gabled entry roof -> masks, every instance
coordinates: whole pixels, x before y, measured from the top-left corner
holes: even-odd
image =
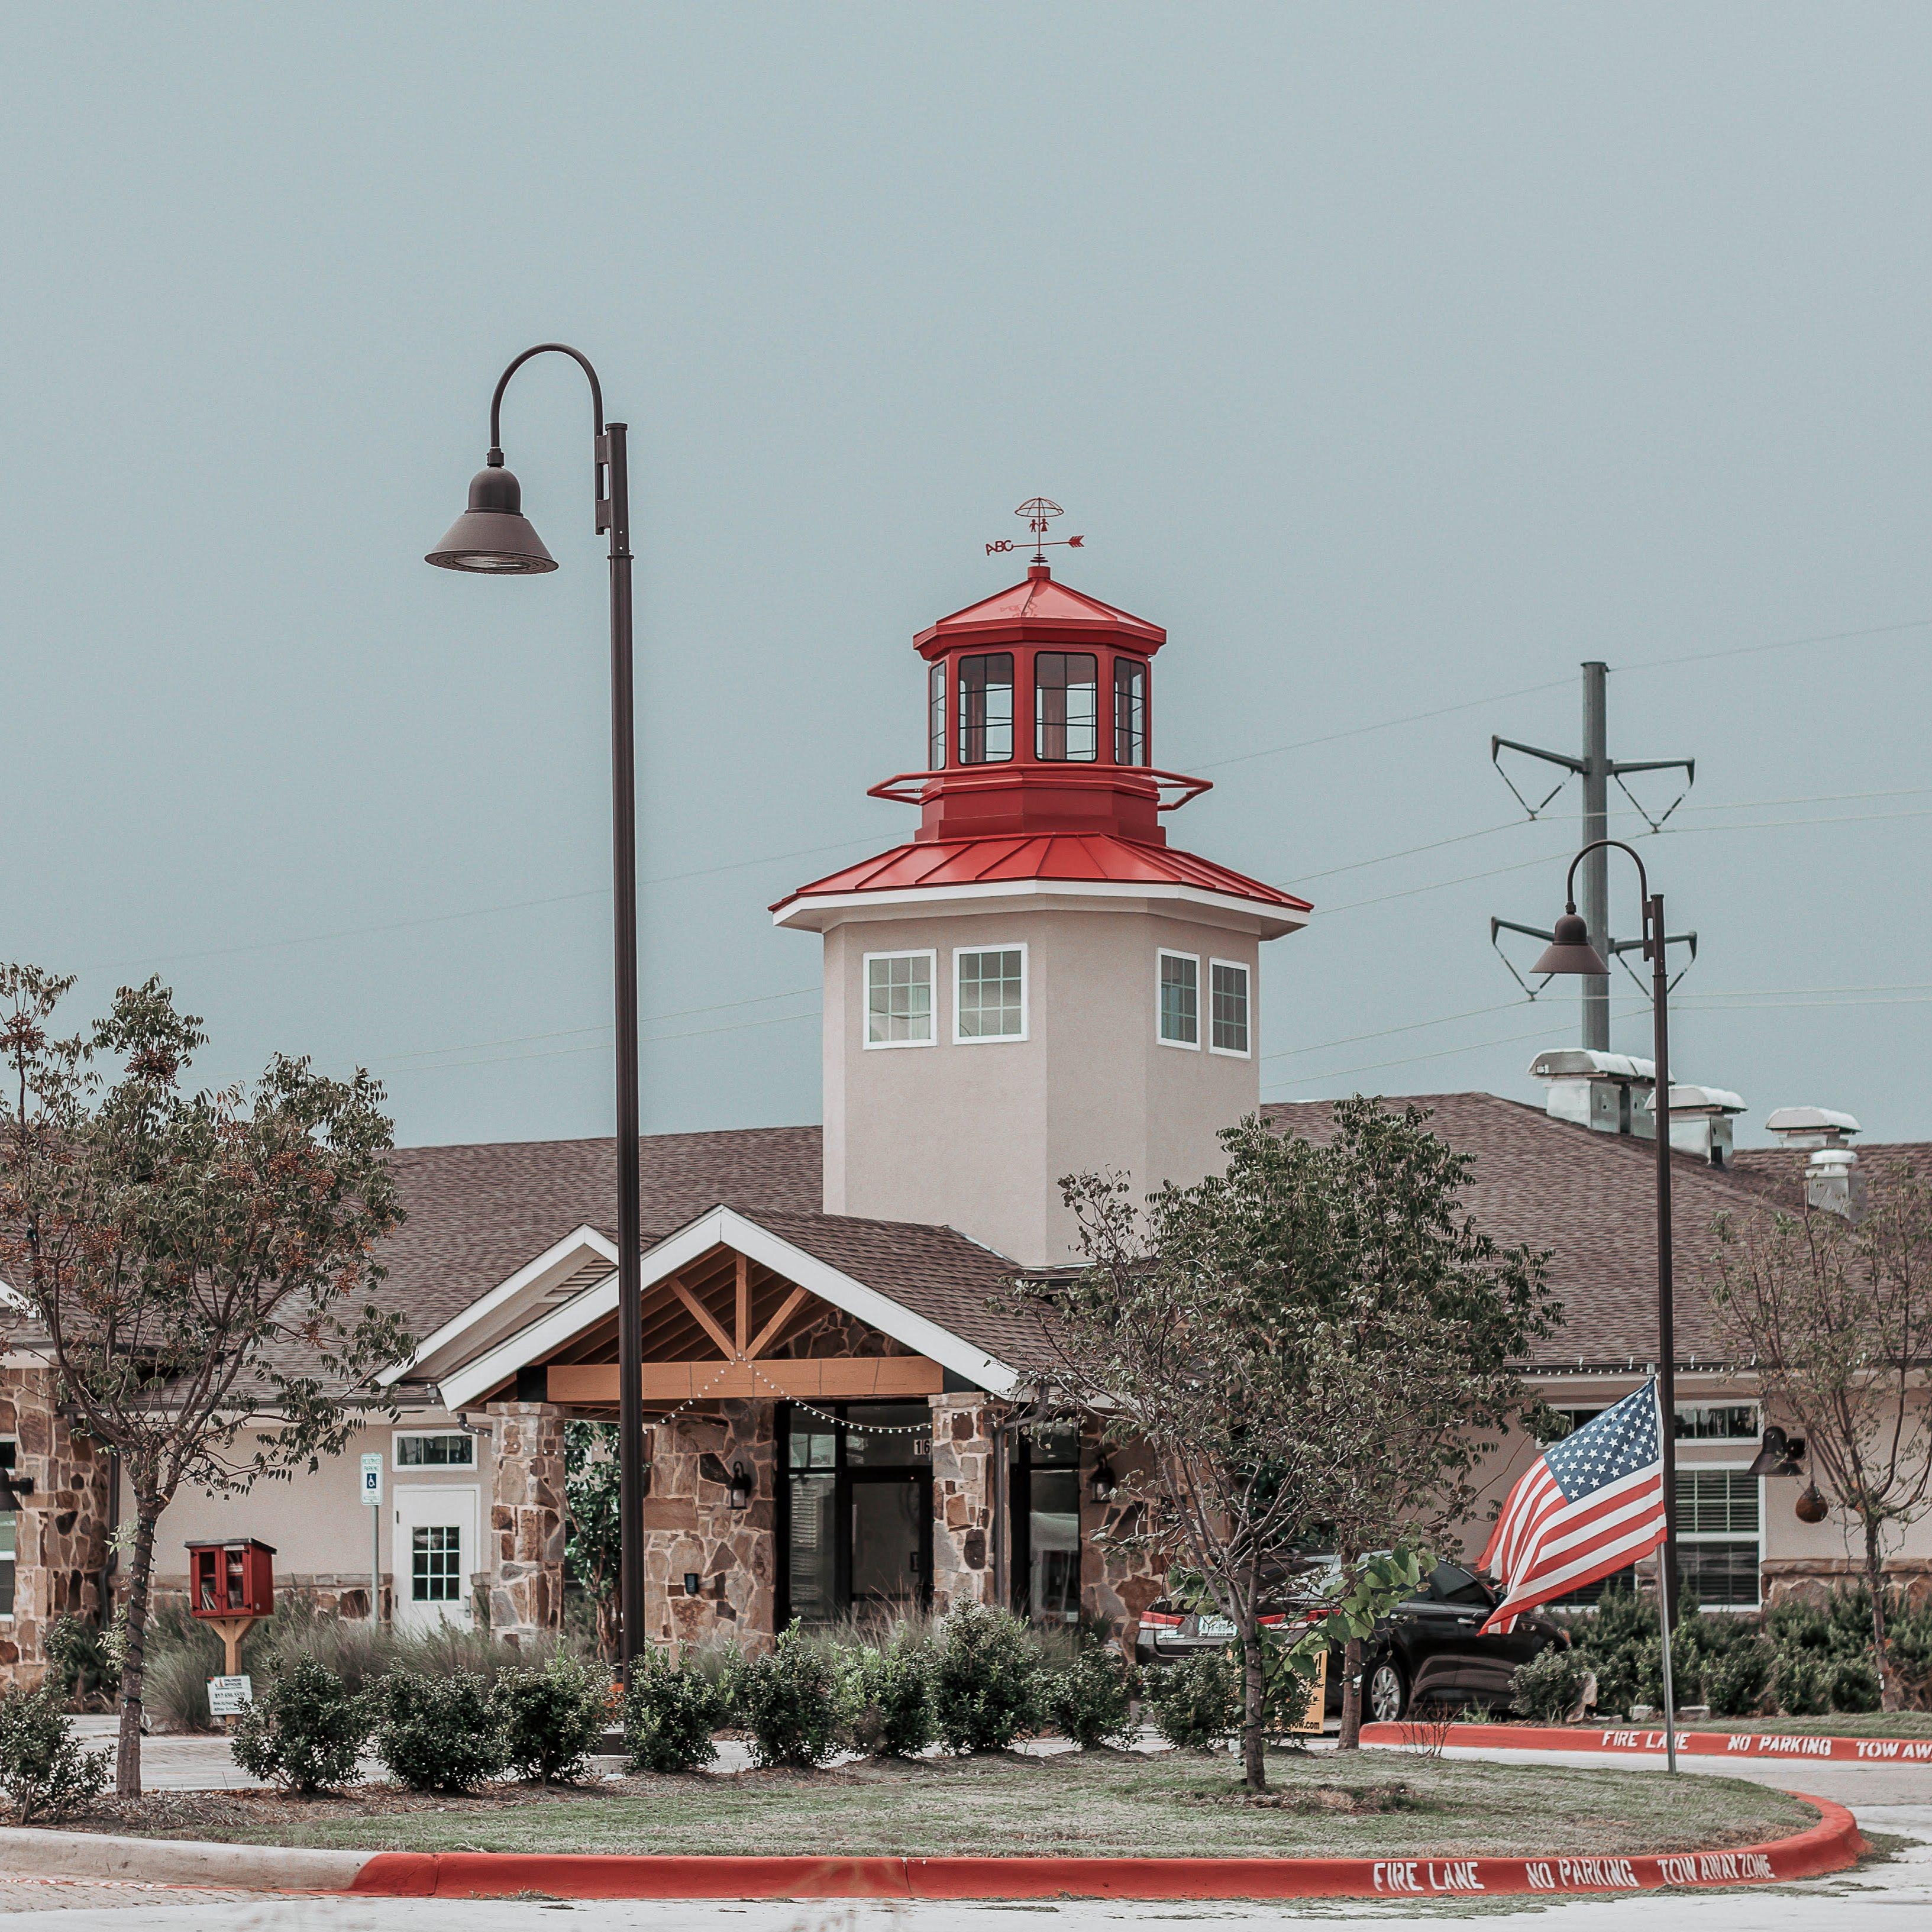
[[[767,1211],[753,1216],[722,1205],[710,1209],[645,1252],[642,1279],[646,1292],[668,1283],[715,1250],[726,1249],[847,1314],[969,1384],[1003,1394],[1016,1384],[1028,1331],[1019,1320],[994,1315],[986,1304],[1013,1271],[1012,1263],[948,1228],[818,1214]],[[526,1266],[474,1305],[473,1343],[464,1347],[465,1317],[444,1326],[418,1355],[415,1370],[437,1374],[445,1402],[453,1409],[472,1405],[610,1320],[616,1310],[617,1288],[608,1244],[586,1228]],[[507,1335],[501,1331],[506,1300],[544,1283],[571,1282],[596,1262],[608,1270],[554,1306],[528,1304],[528,1318]]]

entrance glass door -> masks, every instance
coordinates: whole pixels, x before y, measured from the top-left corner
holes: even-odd
[[[782,1557],[778,1611],[781,1624],[794,1616],[808,1624],[828,1621],[852,1610],[889,1614],[922,1608],[929,1602],[932,1536],[930,1409],[916,1403],[847,1403],[820,1412],[787,1405],[777,1420],[784,1478],[779,1490],[778,1543]]]

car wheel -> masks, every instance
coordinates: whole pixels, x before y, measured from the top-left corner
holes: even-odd
[[[1407,1702],[1408,1688],[1400,1666],[1391,1658],[1384,1658],[1374,1666],[1368,1678],[1366,1701],[1373,1720],[1381,1723],[1394,1723],[1402,1717]]]

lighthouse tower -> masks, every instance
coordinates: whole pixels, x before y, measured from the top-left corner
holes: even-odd
[[[1070,1172],[1124,1172],[1139,1192],[1197,1180],[1222,1163],[1216,1133],[1258,1104],[1258,946],[1306,923],[1308,903],[1169,845],[1160,818],[1210,788],[1153,764],[1154,668],[1166,631],[1058,582],[1037,556],[1023,582],[938,622],[914,640],[926,668],[927,768],[873,785],[868,795],[919,806],[921,822],[910,842],[799,889],[772,909],[776,923],[824,934],[824,1208],[829,1213],[950,1224],[1024,1267],[1052,1266],[1073,1256],[1075,1228],[1058,1184]]]

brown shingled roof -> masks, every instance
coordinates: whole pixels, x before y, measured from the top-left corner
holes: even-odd
[[[388,1276],[381,1298],[406,1313],[420,1340],[577,1228],[588,1224],[614,1240],[616,1185],[614,1138],[399,1148],[392,1157],[407,1221],[382,1250]],[[641,1144],[640,1202],[644,1242],[652,1244],[714,1205],[811,1213],[823,1202],[820,1129],[814,1126],[645,1136]]]
[[[1654,1359],[1656,1342],[1654,1143],[1599,1132],[1552,1118],[1540,1108],[1484,1093],[1391,1097],[1390,1107],[1414,1102],[1431,1112],[1430,1129],[1475,1161],[1466,1200],[1479,1226],[1502,1244],[1550,1250],[1550,1277],[1566,1313],[1562,1329],[1537,1348],[1538,1366],[1615,1366]],[[1774,1174],[1714,1168],[1697,1156],[1673,1154],[1672,1207],[1676,1341],[1679,1360],[1713,1361],[1724,1352],[1699,1285],[1714,1251],[1710,1226],[1720,1213],[1744,1214],[1781,1192]],[[1330,1136],[1330,1102],[1269,1103],[1263,1114],[1318,1144]]]

